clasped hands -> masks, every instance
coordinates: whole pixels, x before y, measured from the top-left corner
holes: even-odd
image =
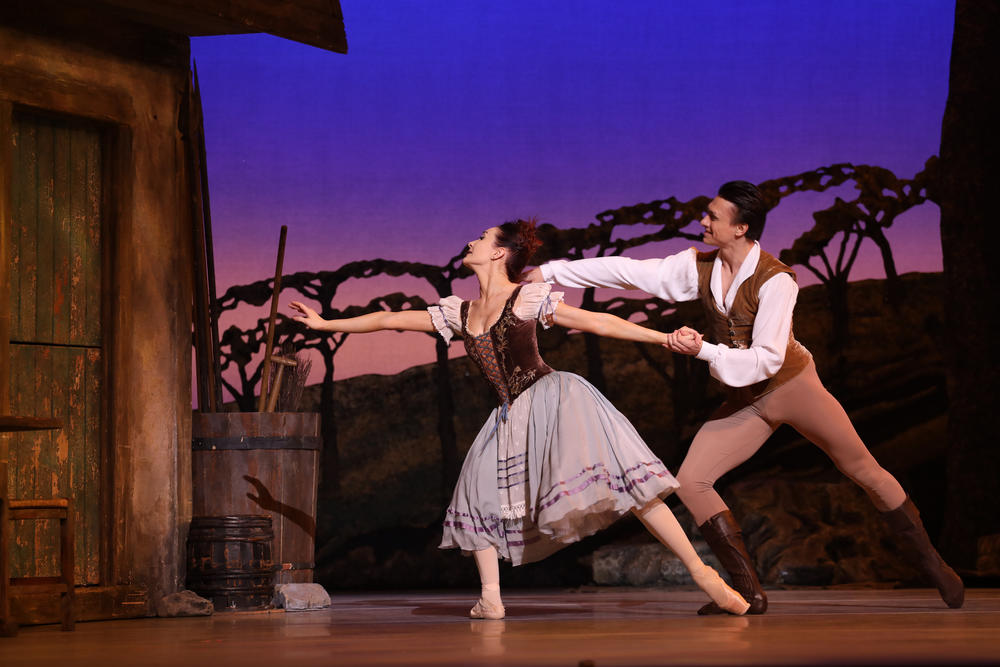
[[[692,356],[696,355],[700,352],[703,341],[703,336],[697,331],[686,326],[684,326],[666,335],[668,341],[662,344],[664,347],[673,352]]]

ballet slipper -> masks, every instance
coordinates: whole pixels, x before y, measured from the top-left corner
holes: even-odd
[[[706,564],[701,570],[691,573],[694,581],[715,603],[721,610],[736,615],[744,615],[750,607],[749,603],[736,591],[725,583],[715,570]]]
[[[470,611],[470,617],[476,619],[499,620],[505,618],[505,607],[501,604],[494,604],[482,598],[481,597]]]

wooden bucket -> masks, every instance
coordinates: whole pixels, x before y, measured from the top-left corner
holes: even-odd
[[[212,601],[215,611],[228,611],[258,609],[269,607],[274,596],[274,569],[271,554],[273,535],[270,515],[231,515],[227,516],[197,516],[192,519],[187,544],[187,588]]]
[[[321,439],[318,413],[246,413],[194,413],[192,429],[193,515],[198,516],[265,514],[271,516],[274,534],[274,557],[277,583],[312,583],[314,570],[316,510]]]

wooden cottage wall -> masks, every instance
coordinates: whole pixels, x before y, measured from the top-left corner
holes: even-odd
[[[96,463],[101,487],[99,556],[78,595],[83,619],[148,613],[151,601],[182,586],[184,539],[191,506],[190,463],[192,249],[183,150],[177,119],[189,72],[186,37],[147,39],[117,27],[98,27],[101,17],[94,17],[94,31],[78,25],[79,34],[97,34],[98,39],[68,39],[48,31],[0,26],[0,128],[11,129],[11,117],[20,114],[86,119],[102,136],[101,178],[108,188],[101,203],[103,222],[102,368],[105,402],[102,409],[103,442]],[[1,343],[0,382],[9,387],[17,365],[5,336]],[[6,298],[0,301],[1,332],[22,324]],[[0,205],[4,225],[11,225],[11,194]],[[9,145],[0,152],[7,173],[13,152]],[[11,411],[16,397],[9,396],[0,411]],[[0,182],[9,192],[11,174],[3,173]],[[11,240],[0,233],[0,240],[9,247]]]

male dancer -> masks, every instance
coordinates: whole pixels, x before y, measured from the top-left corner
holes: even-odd
[[[780,424],[787,423],[823,450],[846,476],[862,487],[904,546],[910,560],[937,589],[949,607],[960,608],[964,599],[964,583],[939,555],[924,530],[918,511],[895,478],[877,463],[856,432],[843,407],[820,383],[811,354],[793,338],[792,316],[798,290],[793,271],[760,248],[758,241],[768,212],[758,187],[743,180],[723,184],[701,221],[704,242],[718,249],[702,254],[693,248],[661,259],[637,260],[621,257],[553,261],[533,270],[528,279],[553,281],[564,286],[639,289],[672,302],[701,299],[708,317],[708,340],[687,326],[672,333],[667,347],[676,353],[693,355],[709,364],[710,373],[726,387],[727,399],[697,433],[676,477],[681,485],[677,493],[692,514],[708,544],[731,576],[734,588],[752,605],[748,613],[764,614],[768,605],[735,519],[713,486],[717,479],[752,456]],[[698,611],[702,614],[725,613],[712,603]]]

